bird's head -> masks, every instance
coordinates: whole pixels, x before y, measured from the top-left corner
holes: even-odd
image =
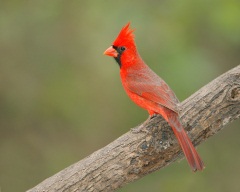
[[[132,63],[135,58],[137,54],[137,51],[134,39],[133,29],[130,29],[130,21],[128,24],[124,26],[117,37],[113,43],[104,53],[106,55],[114,57],[115,61],[116,60],[120,67],[124,64],[123,63],[126,65]]]

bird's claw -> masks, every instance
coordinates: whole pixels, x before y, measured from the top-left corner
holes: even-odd
[[[131,129],[132,133],[135,133],[146,132],[144,129],[149,121],[157,116],[157,114],[152,114],[154,115],[150,115],[147,119],[147,120],[137,127]]]
[[[131,132],[136,134],[141,132],[145,132],[143,131],[144,125],[145,124],[141,124],[141,125],[137,127],[131,128]]]
[[[157,115],[158,114],[154,114],[150,116],[149,119],[152,119],[156,117]]]

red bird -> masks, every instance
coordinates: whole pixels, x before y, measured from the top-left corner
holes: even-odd
[[[166,83],[155,73],[147,66],[140,56],[137,50],[134,40],[134,36],[133,31],[135,30],[130,29],[130,22],[127,25],[123,27],[118,36],[111,46],[104,52],[105,55],[112,56],[120,66],[120,74],[123,86],[128,96],[138,105],[143,108],[147,110],[150,115],[159,114],[166,120],[171,127],[183,151],[190,166],[193,171],[203,170],[204,164],[186,133],[180,121],[178,111],[178,100],[174,93]]]

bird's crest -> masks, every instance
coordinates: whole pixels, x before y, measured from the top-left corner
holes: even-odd
[[[134,30],[132,29],[130,29],[130,22],[128,22],[121,30],[118,36],[113,43],[114,46],[130,45],[134,45],[134,33],[133,35]]]

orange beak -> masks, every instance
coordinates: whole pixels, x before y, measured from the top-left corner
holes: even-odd
[[[118,52],[111,46],[104,52],[104,55],[115,57],[119,56],[118,55]]]

